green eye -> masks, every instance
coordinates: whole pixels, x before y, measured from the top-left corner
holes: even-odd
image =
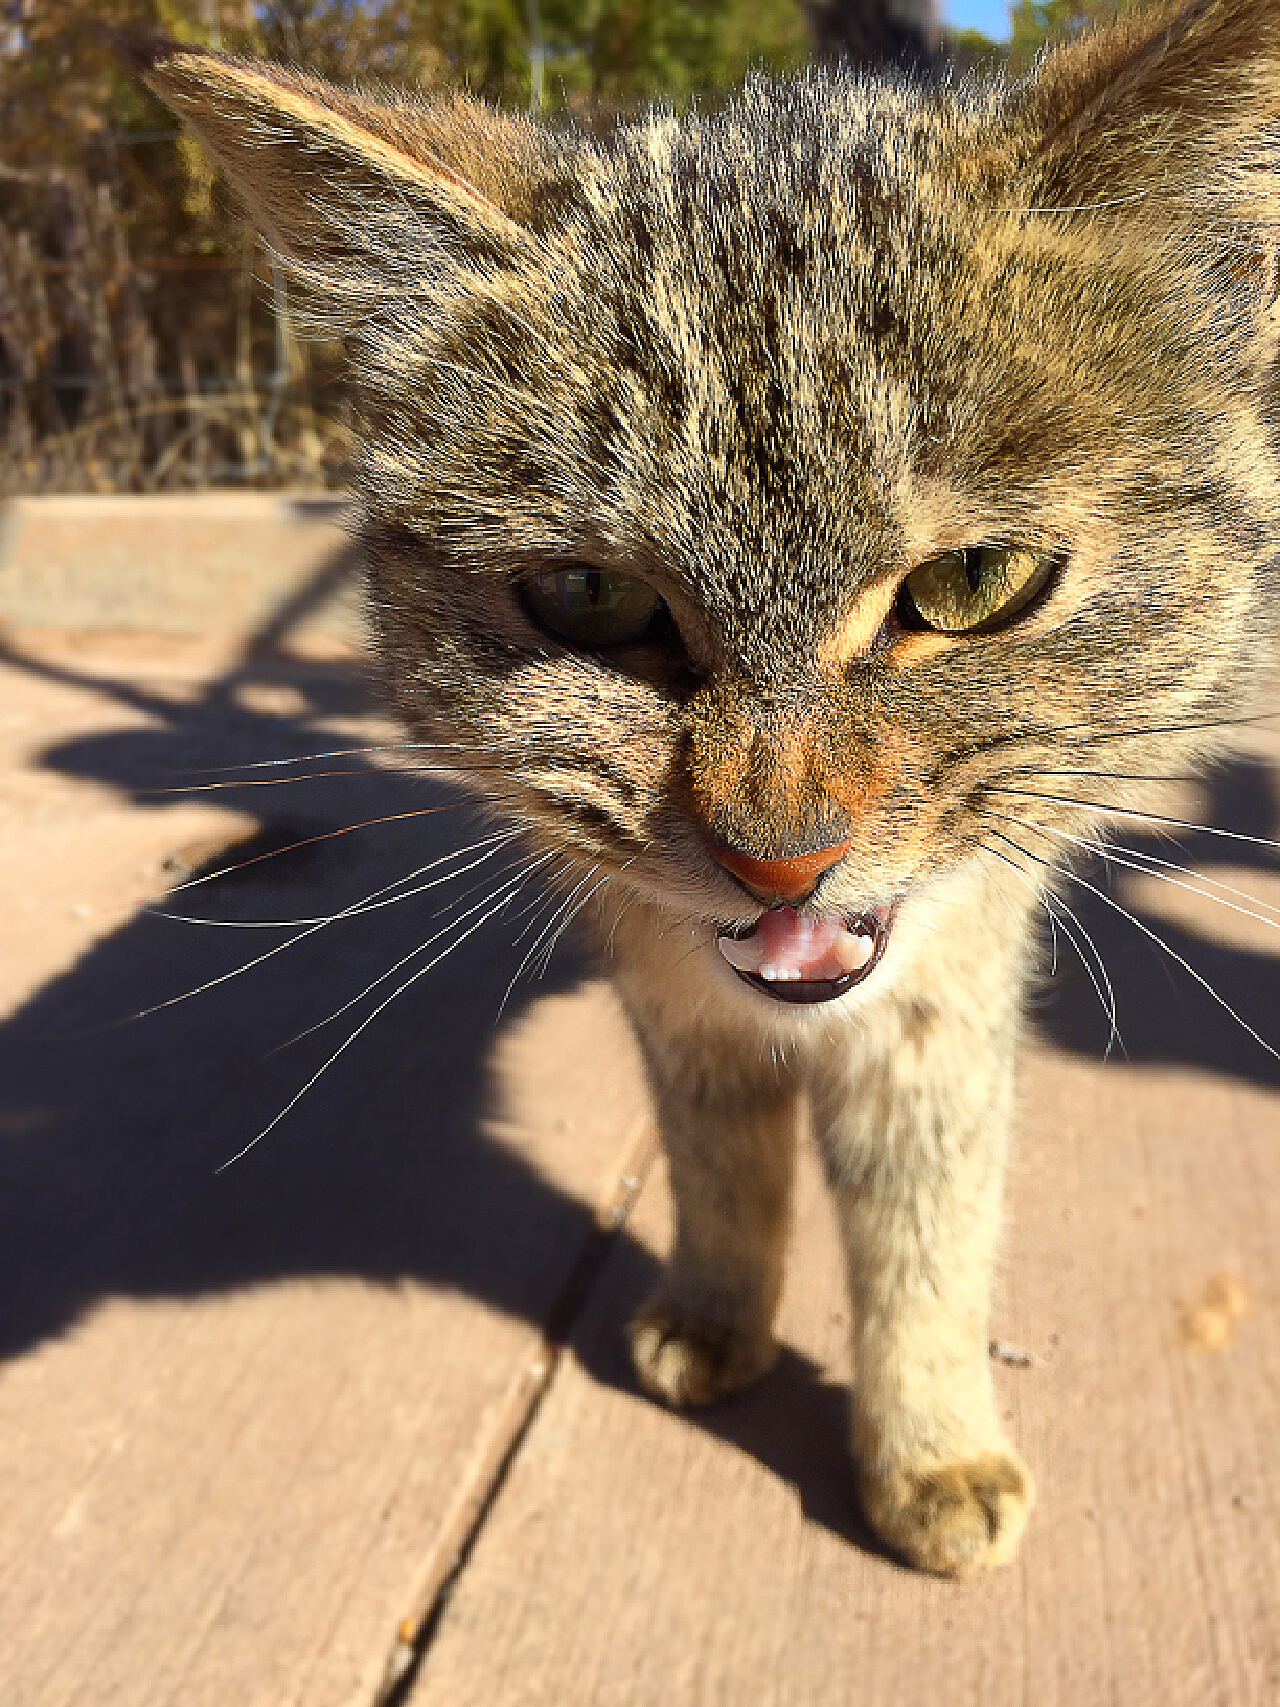
[[[585,646],[609,646],[645,640],[667,606],[650,585],[634,577],[580,563],[534,574],[521,583],[526,606],[535,619],[554,634]]]
[[[941,555],[918,566],[903,582],[898,601],[898,614],[907,627],[955,635],[987,631],[1000,626],[1028,605],[1049,581],[1054,562],[1022,547],[977,546]]]

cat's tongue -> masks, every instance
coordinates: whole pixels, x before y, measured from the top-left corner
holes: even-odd
[[[795,983],[823,985],[838,982],[843,989],[855,980],[854,975],[868,970],[879,948],[878,921],[870,914],[858,918],[851,930],[838,920],[801,914],[790,908],[776,908],[763,914],[750,934],[740,938],[724,935],[717,939],[721,953],[734,969],[768,985]],[[809,999],[825,999],[822,994]]]

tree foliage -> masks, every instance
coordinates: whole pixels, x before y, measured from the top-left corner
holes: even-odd
[[[1007,55],[1010,68],[1016,72],[1026,71],[1046,45],[1071,38],[1093,28],[1113,22],[1117,17],[1137,4],[1139,0],[1016,0],[1012,13],[1012,33]]]

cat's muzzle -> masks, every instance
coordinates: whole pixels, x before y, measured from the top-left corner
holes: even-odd
[[[896,910],[895,902],[844,920],[820,917],[785,907],[770,909],[746,930],[722,932],[717,939],[720,952],[738,976],[748,985],[777,1001],[798,1004],[822,1003],[839,997],[869,977],[884,954]]]

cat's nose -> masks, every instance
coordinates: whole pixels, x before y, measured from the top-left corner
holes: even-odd
[[[716,861],[735,876],[760,899],[772,903],[798,904],[814,891],[822,875],[840,861],[851,847],[851,838],[787,858],[764,861],[730,846],[711,844],[711,852]]]

